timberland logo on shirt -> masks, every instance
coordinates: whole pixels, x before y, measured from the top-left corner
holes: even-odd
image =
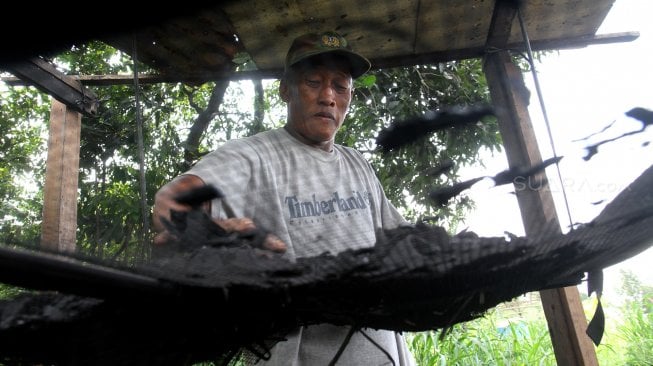
[[[341,198],[339,192],[334,192],[328,200],[318,200],[313,193],[311,200],[302,200],[295,195],[285,197],[285,203],[287,204],[291,219],[322,216],[340,212],[349,212],[355,210],[362,210],[367,209],[370,205],[370,195],[367,193],[362,193],[358,191],[352,191],[352,196]]]

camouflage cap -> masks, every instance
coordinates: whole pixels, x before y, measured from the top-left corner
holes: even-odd
[[[285,62],[285,69],[286,71],[291,67],[301,61],[311,57],[327,53],[337,54],[342,56],[347,59],[351,67],[351,74],[352,78],[356,78],[362,75],[370,69],[371,65],[370,61],[361,55],[353,51],[345,38],[335,32],[325,32],[320,34],[312,33],[307,34],[297,37],[293,42],[287,54]]]

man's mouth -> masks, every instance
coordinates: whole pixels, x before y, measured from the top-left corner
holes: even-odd
[[[325,112],[319,112],[314,115],[314,116],[322,118],[326,118],[330,119],[335,120],[335,118],[331,113]]]

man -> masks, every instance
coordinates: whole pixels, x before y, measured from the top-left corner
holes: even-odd
[[[345,39],[336,33],[329,32],[321,34],[308,34],[295,39],[286,57],[284,74],[279,89],[282,100],[287,103],[287,122],[284,128],[264,132],[248,138],[230,141],[202,159],[188,172],[162,187],[156,195],[154,213],[155,227],[159,232],[155,244],[164,243],[167,235],[160,222],[160,217],[169,217],[170,209],[189,210],[172,199],[180,192],[206,184],[216,185],[224,194],[226,198],[212,203],[210,210],[217,223],[227,230],[244,231],[254,227],[254,222],[278,236],[268,236],[263,247],[281,253],[291,260],[298,258],[374,246],[376,229],[390,229],[406,223],[387,199],[369,163],[355,150],[334,144],[334,139],[346,116],[353,93],[353,80],[369,70],[370,64],[367,59],[351,50]],[[413,364],[403,338],[393,332],[365,329],[354,333],[340,355],[339,350],[347,338],[350,328],[325,324],[305,327],[287,336],[287,341],[279,342],[271,351],[272,358],[263,364],[269,365],[327,365],[339,354],[338,365],[405,365]]]

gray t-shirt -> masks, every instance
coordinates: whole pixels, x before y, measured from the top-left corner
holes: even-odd
[[[289,247],[285,255],[290,259],[319,255],[325,252],[334,254],[347,249],[355,249],[374,246],[376,229],[396,227],[407,223],[386,198],[382,188],[369,163],[356,150],[336,145],[331,153],[305,145],[281,128],[261,133],[249,138],[229,141],[199,161],[188,173],[200,177],[205,183],[214,185],[224,193],[224,199],[213,202],[213,217],[250,217],[259,226],[276,234]],[[305,327],[287,336],[288,340],[277,344],[272,350],[272,359],[262,365],[326,365],[332,360],[350,328],[325,324]],[[388,357],[362,334],[356,332],[339,360],[338,365],[390,365]],[[365,334],[371,337],[394,358],[396,366],[413,364],[403,338],[393,332],[364,329]]]

